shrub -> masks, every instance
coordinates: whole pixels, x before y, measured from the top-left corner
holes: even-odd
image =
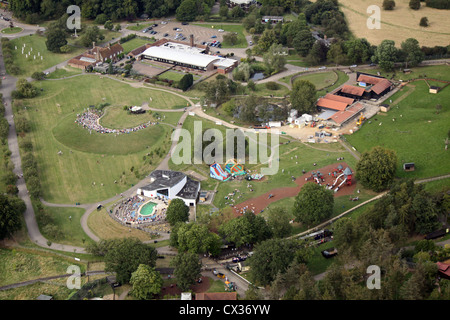
[[[419,24],[421,24],[419,25],[423,27],[427,27],[429,26],[429,22],[427,17],[422,17]]]
[[[383,9],[388,10],[393,10],[395,8],[395,4],[396,5],[394,0],[384,0],[382,5],[383,7]]]
[[[277,82],[271,81],[269,83],[268,81],[265,85],[267,89],[272,90],[278,90],[279,88],[279,84],[275,83]]]

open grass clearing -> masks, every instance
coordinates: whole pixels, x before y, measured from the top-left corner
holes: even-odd
[[[448,10],[442,10],[426,7],[425,3],[421,1],[422,7],[418,10],[413,10],[409,8],[409,0],[397,0],[394,10],[388,11],[381,9],[381,29],[369,29],[367,26],[367,21],[371,14],[366,13],[368,6],[375,4],[370,0],[361,0],[357,1],[351,0],[339,0],[340,8],[345,15],[351,31],[357,38],[366,38],[372,45],[379,45],[381,41],[386,39],[395,40],[396,46],[400,47],[402,41],[412,37],[418,40],[421,46],[434,46],[438,45],[447,46],[450,33],[450,25],[448,22]],[[419,22],[422,17],[427,17],[430,23],[429,27],[420,27]],[[377,5],[381,8],[381,0]]]
[[[56,69],[56,70],[50,73],[46,76],[46,79],[59,79],[76,75],[82,74],[84,72],[80,69],[75,68],[68,66],[64,66],[66,67]]]
[[[148,173],[159,163],[160,157],[155,154],[143,162],[143,157],[153,150],[161,149],[161,156],[168,151],[171,127],[161,124],[128,134],[121,135],[93,133],[75,124],[76,115],[83,112],[87,106],[107,102],[123,105],[141,105],[143,101],[150,101],[149,105],[156,108],[169,108],[186,100],[168,93],[148,88],[134,88],[127,84],[93,75],[85,75],[58,81],[41,81],[34,84],[43,90],[38,97],[20,102],[22,106],[18,112],[22,113],[30,120],[32,129],[31,136],[37,158],[44,199],[53,203],[95,202],[102,199],[106,199],[127,189],[139,180],[143,174]],[[175,121],[171,114],[170,122]],[[62,155],[57,154],[62,150]]]
[[[73,57],[85,51],[85,49],[73,47],[72,51],[69,53],[53,53],[47,50],[46,43],[46,37],[37,35],[26,36],[11,40],[12,46],[18,48],[13,51],[13,57],[15,64],[19,67],[20,71],[19,76],[28,77],[37,71],[43,71],[49,68]],[[21,48],[25,45],[23,53]],[[35,55],[36,59],[33,59]],[[41,61],[41,56],[43,57]]]
[[[105,239],[103,240],[118,238],[133,237],[137,238],[142,241],[146,241],[151,240],[151,236],[147,232],[133,228],[127,227],[119,223],[109,216],[108,212],[104,209],[94,211],[90,215],[88,219],[88,226],[92,232],[97,235],[101,239]]]
[[[450,98],[450,87],[446,88],[437,94],[428,94],[428,87],[424,81],[416,81],[403,88],[390,98],[393,102],[390,112],[376,115],[363,125],[360,130],[352,135],[347,136],[347,140],[361,153],[378,145],[396,151],[398,159],[397,168],[398,177],[423,178],[437,176],[450,172],[450,164],[444,142],[449,129],[448,124],[450,120],[450,111],[444,108],[438,114],[436,110],[436,104],[445,105]],[[416,170],[411,172],[403,172],[402,165],[406,162],[414,162]],[[409,94],[406,98],[402,99],[402,94]]]
[[[66,274],[67,268],[71,265],[79,265],[83,273],[85,269],[85,265],[68,258],[58,256],[54,254],[42,252],[38,254],[30,250],[18,248],[13,249],[1,248],[0,251],[0,286],[3,286],[11,284],[44,277]]]
[[[7,27],[9,28],[5,28],[1,30],[1,33],[4,34],[13,34],[18,33],[24,30],[22,29],[24,28],[18,27]]]
[[[148,43],[153,43],[154,41],[148,38],[145,38],[137,37],[133,39],[132,39],[121,44],[124,49],[124,53],[127,54],[131,51]]]

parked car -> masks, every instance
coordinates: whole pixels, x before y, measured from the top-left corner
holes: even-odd
[[[187,22],[182,22],[182,25],[189,25],[189,23]]]
[[[165,33],[164,36],[165,37],[169,36],[169,34],[167,33]]]
[[[329,258],[336,256],[337,254],[338,253],[336,248],[329,248],[331,249],[324,250],[321,252],[324,257],[328,259]]]
[[[152,27],[157,27],[159,25],[157,24],[153,24]]]
[[[178,31],[178,27],[174,27],[173,30]]]
[[[249,45],[252,46],[253,44],[253,42],[251,41],[249,41]]]
[[[166,21],[162,21],[161,24],[165,25],[165,24],[169,23]]]
[[[349,67],[354,68],[358,67],[356,66],[358,65],[352,65]]]
[[[215,35],[211,36],[211,38],[218,38],[216,37],[218,36]]]
[[[224,32],[224,30],[223,29],[219,29],[218,32]]]

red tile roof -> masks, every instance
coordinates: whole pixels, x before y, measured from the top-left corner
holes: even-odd
[[[345,109],[348,105],[347,103],[334,100],[332,100],[324,98],[320,98],[317,103],[317,106],[320,107],[336,110],[340,111],[345,110]]]
[[[387,79],[375,77],[367,75],[361,74],[360,74],[357,80],[359,82],[363,82],[369,84],[374,85],[378,83],[382,80],[386,80]]]
[[[445,275],[450,277],[450,264],[443,263],[441,262],[437,262],[438,270],[440,272],[444,274]]]
[[[343,102],[348,104],[349,105],[353,104],[354,103],[354,99],[349,98],[332,94],[326,94],[324,98],[331,100],[333,100]]]
[[[333,120],[335,123],[340,125],[345,122],[347,121],[362,111],[365,108],[360,103],[356,103],[356,104],[348,108],[347,110],[343,111],[337,112],[332,116],[329,119]]]
[[[345,85],[341,88],[341,92],[349,94],[356,96],[361,96],[364,94],[365,90],[364,88],[354,86],[350,85]]]
[[[390,81],[386,79],[383,79],[380,81],[371,88],[371,90],[377,94],[379,94],[381,93],[391,86],[391,82]]]

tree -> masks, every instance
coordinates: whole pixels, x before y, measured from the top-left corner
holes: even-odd
[[[427,17],[422,17],[420,21],[419,25],[423,27],[427,27],[429,26],[429,22]]]
[[[286,59],[284,55],[283,56],[284,51],[282,45],[280,44],[274,44],[276,43],[272,44],[268,50],[263,56],[265,66],[269,73],[272,74],[277,73],[283,70],[286,63]]]
[[[155,295],[160,293],[163,284],[163,280],[161,274],[152,267],[144,264],[140,264],[136,271],[132,273],[130,283],[133,287],[131,293],[135,298],[142,300],[149,300]]]
[[[314,85],[310,81],[298,79],[294,81],[290,97],[292,108],[297,110],[301,113],[308,113],[313,111],[315,107],[316,97],[316,89]]]
[[[14,232],[19,230],[22,226],[22,214],[26,207],[25,203],[19,198],[7,196],[0,193],[0,239],[4,239],[11,236]]]
[[[178,287],[183,291],[187,291],[191,285],[195,284],[196,280],[201,276],[201,262],[197,254],[189,252],[181,252],[176,255],[173,259],[171,263],[174,267],[174,275],[176,279]]]
[[[189,207],[185,204],[183,200],[181,199],[175,198],[177,199],[172,199],[167,209],[166,214],[166,218],[170,225],[173,226],[178,222],[185,222],[189,220]]]
[[[291,223],[290,224],[291,217],[290,213],[284,208],[275,209],[271,208],[268,212],[267,224],[271,230],[274,237],[279,238],[283,238],[287,236],[291,233],[293,227]]]
[[[41,80],[45,79],[45,73],[36,71],[37,72],[35,72],[30,76],[34,79],[37,80]]]
[[[369,42],[365,38],[356,39],[350,40],[344,42],[344,48],[350,63],[355,64],[360,63],[364,63],[370,60],[371,54],[371,47]]]
[[[356,169],[356,179],[360,181],[363,186],[376,192],[380,192],[388,188],[395,176],[397,161],[397,157],[395,151],[376,146],[369,151],[364,152],[357,164]]]
[[[193,75],[189,73],[187,73],[180,79],[178,87],[184,91],[185,91],[191,87],[193,83]]]
[[[308,55],[313,46],[316,41],[316,40],[312,35],[310,31],[311,30],[300,30],[295,36],[292,41],[292,44],[297,53],[302,56],[305,57]]]
[[[80,40],[81,45],[85,47],[90,47],[95,42],[97,42],[104,39],[104,37],[100,30],[98,26],[88,26],[84,32]]]
[[[33,84],[29,82],[25,79],[21,78],[17,81],[16,86],[16,90],[13,92],[14,98],[31,98],[35,97],[38,93],[37,89],[36,88]]]
[[[144,264],[154,268],[157,254],[154,248],[143,243],[138,238],[124,238],[122,239],[118,239],[110,240],[109,246],[106,246],[105,261],[105,270],[108,272],[115,272],[117,281],[120,283],[129,283],[132,273],[136,271],[140,264]]]
[[[293,213],[297,220],[309,226],[320,223],[321,222],[332,215],[334,206],[334,200],[333,191],[325,188],[325,187],[312,182],[309,182],[304,185],[295,199]]]
[[[395,8],[395,4],[396,5],[394,0],[384,0],[382,6],[384,10],[392,10]]]
[[[224,44],[234,46],[238,41],[238,35],[236,33],[232,32],[228,32],[224,35],[223,36],[223,42]]]
[[[395,63],[397,60],[398,50],[395,46],[395,42],[391,40],[383,40],[377,48],[373,57],[372,58],[372,62],[378,63],[381,68],[386,71],[391,71],[394,67]]]
[[[217,238],[213,234],[209,232],[206,226],[193,222],[188,223],[184,223],[180,224],[176,231],[177,242],[177,246],[178,250],[182,252],[187,251],[194,253],[206,253],[211,251],[215,251]]]
[[[410,8],[414,10],[419,10],[421,6],[421,4],[420,0],[410,0],[409,5]]]
[[[221,5],[219,11],[219,16],[222,17],[223,20],[227,20],[228,19],[229,11],[228,6],[226,5]]]
[[[327,58],[328,48],[324,42],[322,41],[316,41],[309,52],[307,56],[307,60],[310,64],[315,65],[319,64],[326,61]]]
[[[272,45],[278,43],[278,39],[276,33],[273,29],[265,29],[258,41],[257,48],[258,51],[264,53],[262,52],[267,52]]]
[[[176,10],[176,16],[177,20],[182,21],[193,21],[199,14],[197,4],[195,0],[184,0],[186,1],[182,1],[178,8]]]
[[[265,241],[264,241],[254,247],[253,254],[248,260],[248,263],[250,267],[250,275],[251,281],[259,285],[265,286],[271,283],[275,278],[278,273],[284,273],[288,267],[294,260],[295,252],[298,247],[296,240],[284,239],[270,239]]]
[[[328,51],[327,56],[327,60],[336,64],[336,65],[340,65],[346,62],[346,56],[342,48],[342,43],[340,42],[336,42],[331,45],[329,50]]]
[[[403,52],[404,58],[404,60],[406,64],[406,68],[410,67],[414,67],[421,63],[423,60],[425,56],[419,45],[419,43],[416,39],[412,38],[408,38],[403,42],[401,44],[401,48]]]
[[[48,50],[55,53],[59,53],[61,52],[60,48],[63,46],[67,45],[66,34],[64,30],[60,28],[52,28],[47,31],[47,35],[46,46]]]
[[[114,26],[111,20],[109,20],[104,23],[104,28],[111,31],[114,27]]]
[[[223,224],[219,228],[219,233],[228,241],[234,243],[238,247],[239,247],[245,244],[252,244],[260,242],[270,238],[271,232],[266,222],[263,217],[256,215],[251,212],[246,212],[241,216],[233,219]]]

